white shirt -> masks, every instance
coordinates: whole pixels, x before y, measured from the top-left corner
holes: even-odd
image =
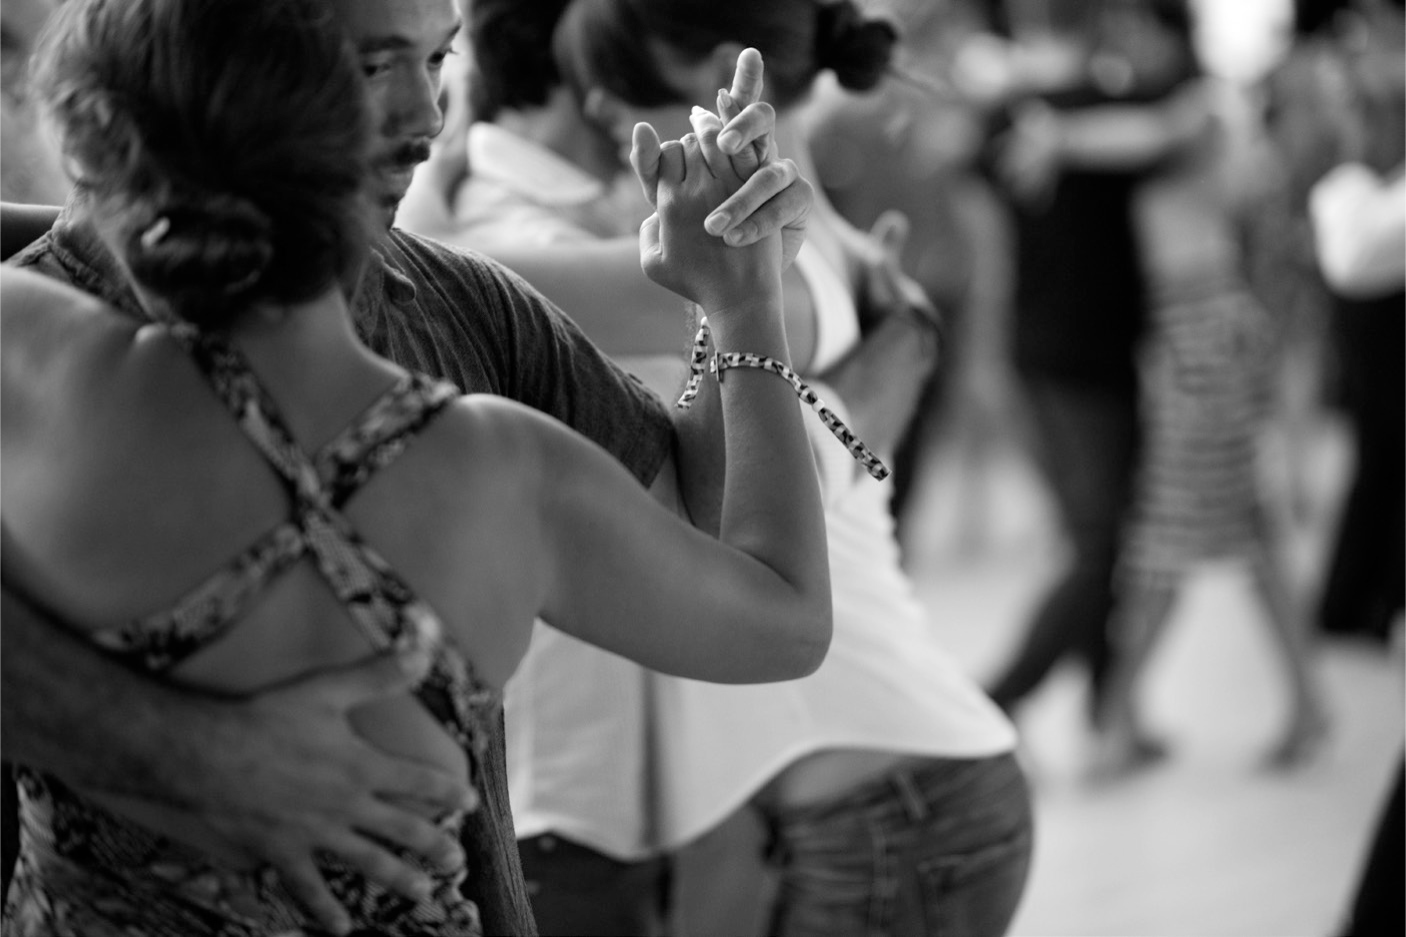
[[[617,202],[621,186],[609,186],[550,149],[492,123],[473,123],[466,136],[471,174],[456,198],[455,217],[462,229],[471,230],[480,243],[544,243],[585,240],[637,234],[637,221],[629,224]]]
[[[1406,284],[1406,177],[1399,166],[1391,179],[1384,179],[1363,164],[1347,163],[1332,169],[1310,191],[1309,206],[1318,263],[1326,282],[1336,292],[1347,298],[1369,298],[1394,292]]]
[[[647,687],[643,667],[581,641],[538,621],[527,654],[506,686],[504,701],[509,792],[518,839],[553,833],[622,861],[637,861],[655,854],[647,807],[652,799],[648,774]],[[613,233],[620,225],[609,187],[552,151],[493,124],[476,123],[469,130],[471,177],[461,192],[455,214],[462,228],[484,242],[539,244],[594,240]]]
[[[774,776],[806,755],[828,749],[864,749],[938,757],[984,757],[1010,752],[1016,745],[1015,727],[936,639],[926,613],[900,564],[900,550],[889,508],[891,481],[877,482],[856,467],[845,448],[822,428],[821,459],[833,603],[833,638],[827,657],[815,674],[796,681],[733,687],[653,674],[660,810],[658,834],[666,848],[675,849],[704,833],[749,800]],[[848,289],[820,253],[806,247],[795,261],[814,296],[818,331],[815,370],[822,370],[858,340],[858,319]],[[839,413],[840,402],[824,390],[821,397]]]
[[[834,617],[832,647],[818,672],[802,680],[752,686],[728,686],[661,676],[541,624],[505,695],[509,787],[518,838],[553,832],[623,861],[637,861],[692,840],[742,805],[776,774],[804,755],[830,748],[861,748],[944,757],[976,757],[1004,753],[1015,748],[1015,728],[934,639],[926,615],[902,569],[888,503],[892,488],[860,471],[844,447],[807,411],[825,489]],[[513,218],[505,233],[536,243],[591,236],[573,221],[592,208],[584,173],[542,148],[489,124],[470,129],[471,160],[484,199],[464,206],[468,226],[491,225]],[[845,285],[821,254],[807,245],[795,261],[813,296],[817,319],[816,370],[843,355],[859,337],[857,313]],[[659,360],[662,394],[676,387],[683,357]],[[827,403],[844,419],[843,402],[818,387]],[[620,362],[640,374],[647,359]]]

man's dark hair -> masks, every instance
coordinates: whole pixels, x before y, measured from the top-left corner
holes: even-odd
[[[475,119],[492,121],[502,109],[542,106],[561,79],[552,55],[552,34],[570,0],[467,0],[467,20],[472,50],[473,66],[470,85],[470,103]]]

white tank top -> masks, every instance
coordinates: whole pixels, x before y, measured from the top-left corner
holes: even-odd
[[[853,481],[825,494],[835,629],[829,654],[817,673],[797,681],[737,687],[651,674],[660,846],[673,849],[699,836],[745,803],[779,772],[802,757],[826,749],[875,749],[892,753],[948,757],[984,757],[1012,751],[1016,742],[1015,728],[936,639],[933,626],[900,564],[900,553],[888,504],[892,487],[861,472],[840,476]],[[845,281],[820,252],[807,243],[795,261],[811,292],[818,321],[813,370],[818,372],[847,352],[860,337],[856,310]]]

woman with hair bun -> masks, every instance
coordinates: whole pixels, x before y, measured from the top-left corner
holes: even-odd
[[[835,620],[831,651],[817,673],[801,680],[743,689],[659,676],[652,687],[657,827],[661,848],[679,850],[675,871],[681,930],[696,935],[1004,934],[1023,894],[1032,848],[1031,796],[1014,751],[1017,737],[1010,722],[939,643],[903,569],[888,504],[891,483],[867,477],[822,437],[814,445],[824,493]],[[866,17],[851,1],[573,0],[553,35],[557,64],[588,118],[623,149],[637,120],[675,131],[707,123],[696,104],[727,110],[727,67],[745,46],[758,49],[767,63],[764,100],[776,108],[775,146],[810,178],[816,175],[805,135],[804,104],[824,71],[849,90],[869,91],[889,74],[897,33],[887,21]],[[804,246],[795,260],[810,293],[808,305],[787,301],[787,340],[803,375],[855,433],[882,456],[892,451],[936,356],[936,317],[892,261],[880,264],[885,245],[847,225],[818,191]],[[847,365],[889,343],[894,348],[886,366],[862,372]],[[762,864],[764,850],[778,890],[767,909]]]
[[[242,698],[397,651],[414,675],[412,692],[388,691],[348,706],[351,726],[368,747],[424,765],[424,784],[402,802],[412,820],[382,808],[367,835],[386,845],[381,861],[355,865],[369,847],[338,843],[317,855],[316,869],[346,916],[324,930],[284,880],[184,805],[65,783],[43,770],[20,768],[22,846],[3,914],[5,934],[182,937],[329,933],[470,937],[483,933],[475,895],[524,888],[471,856],[504,819],[471,817],[503,686],[518,664],[539,613],[568,633],[665,672],[729,681],[789,679],[814,671],[829,644],[830,598],[818,488],[792,387],[772,374],[740,366],[719,391],[727,455],[720,538],[702,535],[650,496],[604,449],[529,406],[485,393],[471,395],[375,354],[355,333],[350,301],[363,280],[375,218],[371,112],[359,58],[328,0],[67,0],[46,37],[38,81],[95,230],[134,285],[136,300],[122,309],[26,269],[2,274],[4,580],[124,665],[199,697]],[[702,219],[743,183],[725,159],[711,166],[693,138],[662,145],[654,138],[658,239],[641,243],[646,272],[708,310],[728,347],[784,363],[788,357],[780,312],[781,236],[737,249],[703,232]],[[394,855],[425,875],[410,897],[368,877]],[[434,841],[447,831],[464,851],[423,861],[393,844]]]

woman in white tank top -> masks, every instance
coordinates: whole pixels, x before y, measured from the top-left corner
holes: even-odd
[[[824,489],[834,611],[832,649],[818,672],[802,680],[744,688],[660,677],[652,685],[658,835],[667,848],[682,850],[677,871],[684,914],[696,903],[701,915],[682,924],[688,933],[851,934],[1001,934],[1010,923],[1025,885],[1033,837],[1029,791],[1013,755],[1017,736],[1011,723],[938,642],[903,570],[888,504],[892,483],[869,478],[834,439],[819,429],[813,442]],[[816,178],[797,107],[823,68],[855,91],[873,87],[887,69],[895,32],[884,22],[865,19],[852,4],[789,0],[761,5],[731,0],[576,0],[554,36],[558,65],[595,122],[626,141],[636,120],[684,133],[690,104],[711,104],[742,47],[758,47],[767,63],[766,98],[777,110],[776,146],[810,178]],[[891,452],[935,356],[933,331],[914,315],[899,313],[860,329],[859,298],[883,254],[876,242],[847,225],[819,192],[797,263],[810,303],[788,296],[788,344],[798,368],[823,399],[881,457]],[[777,894],[766,909],[758,886],[768,879],[736,844],[749,826],[766,830],[764,847],[776,873]]]

